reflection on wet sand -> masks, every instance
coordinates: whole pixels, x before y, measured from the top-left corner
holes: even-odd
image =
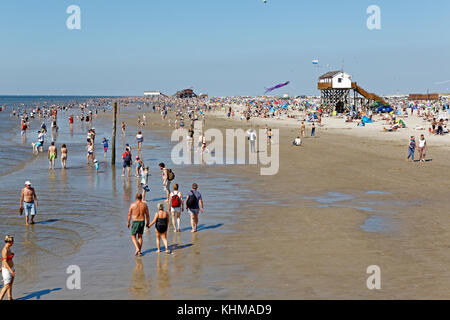
[[[158,285],[159,293],[162,299],[170,299],[170,297],[167,292],[169,290],[171,286],[170,282],[170,278],[168,270],[168,267],[169,255],[164,253],[159,253],[157,256],[157,281]],[[161,265],[161,260],[164,260],[162,264]],[[163,256],[165,257],[160,257]]]
[[[126,177],[122,177],[123,183],[123,198],[124,204],[127,204],[133,201],[132,192],[131,179],[132,178],[128,176]]]
[[[135,258],[136,262],[135,268],[134,268],[129,290],[131,299],[139,299],[143,298],[148,297],[149,293],[149,285],[147,282],[145,274],[144,269],[142,258]]]
[[[61,170],[61,188],[65,190],[66,188],[67,190],[67,173],[65,169]]]
[[[112,172],[112,193],[114,198],[118,197],[117,196],[117,192],[116,179],[116,166],[114,164],[111,166]]]

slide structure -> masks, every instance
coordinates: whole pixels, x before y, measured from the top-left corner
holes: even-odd
[[[352,82],[352,89],[358,93],[365,98],[369,100],[377,101],[381,101],[383,105],[388,103],[381,97],[375,94],[371,93],[368,92],[359,86],[358,85],[356,82]]]

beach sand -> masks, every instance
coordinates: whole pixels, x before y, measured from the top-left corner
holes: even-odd
[[[280,128],[280,171],[274,176],[261,176],[259,165],[172,166],[184,193],[192,181],[198,182],[206,204],[206,215],[200,216],[201,232],[191,235],[187,217],[183,218],[183,232],[178,236],[169,231],[169,243],[174,245],[174,256],[154,254],[154,231],[144,235],[144,257],[135,259],[125,222],[127,208],[137,190],[136,183],[121,179],[120,148],[115,172],[106,162],[101,167],[102,175],[96,177],[92,170],[85,169],[83,147],[85,133],[81,129],[71,138],[80,140],[80,147],[69,146],[69,152],[77,150],[81,155],[68,157],[75,169],[67,170],[67,179],[62,172],[48,173],[45,159],[35,160],[27,172],[17,171],[1,179],[15,182],[2,197],[2,212],[7,214],[7,229],[4,224],[0,231],[13,230],[19,235],[16,247],[19,279],[14,292],[19,295],[46,290],[55,290],[43,295],[43,299],[448,299],[450,221],[447,215],[449,182],[447,178],[449,151],[443,146],[435,146],[430,137],[428,157],[433,160],[426,163],[406,163],[408,132],[405,139],[380,139],[355,133],[369,128],[344,129],[327,126],[317,129],[317,138],[304,138],[304,146],[297,148],[291,146],[292,139],[298,135],[298,123],[272,119],[271,129]],[[147,126],[142,130],[146,139],[145,159],[152,168],[150,205],[154,207],[161,200],[162,188],[156,167],[158,162],[170,153],[169,137],[173,129],[161,121],[158,113],[146,112]],[[29,175],[34,182],[40,177],[42,206],[48,212],[38,217],[50,223],[25,229],[22,219],[14,217],[18,188]],[[207,115],[206,128],[234,128],[263,127],[266,120],[236,121],[224,119],[219,112],[216,117]],[[65,268],[71,264],[80,265],[83,273],[82,290],[67,290]],[[137,112],[123,110],[118,119],[127,121],[127,139],[118,143],[135,141]],[[381,269],[381,290],[368,290],[366,267],[377,264]],[[98,140],[110,132],[110,114],[100,114]],[[56,196],[58,200],[51,205],[45,203]]]
[[[325,129],[319,128],[316,138],[306,137],[302,148],[291,147],[291,140],[298,135],[298,126],[294,122],[289,126],[278,120],[268,122],[271,129],[280,128],[280,169],[278,175],[261,177],[258,165],[203,167],[202,175],[216,170],[240,175],[248,182],[245,188],[255,194],[249,203],[244,204],[236,214],[239,218],[237,233],[229,236],[222,253],[228,263],[244,265],[247,271],[244,279],[234,283],[233,297],[241,298],[298,299],[448,299],[449,273],[446,266],[450,261],[448,248],[450,220],[447,216],[449,201],[446,195],[449,184],[447,177],[449,152],[445,145],[446,136],[435,147],[434,142],[442,137],[428,137],[429,145],[428,159],[433,160],[426,163],[410,163],[406,161],[409,132],[384,133],[375,128],[352,128],[352,135],[344,128],[328,128],[327,120],[337,122],[336,119],[325,119]],[[265,119],[252,119],[248,124],[243,121],[226,120],[219,115],[207,118],[207,128],[234,128],[263,127]],[[367,267],[377,264],[381,269],[381,290],[369,290],[366,285]],[[389,134],[397,138],[378,138]]]

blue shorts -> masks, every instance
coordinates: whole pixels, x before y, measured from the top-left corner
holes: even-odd
[[[190,214],[197,215],[199,214],[199,209],[188,209],[188,211]]]
[[[42,141],[38,141],[35,145],[36,147],[40,147],[43,146],[43,142]]]
[[[36,211],[35,204],[34,202],[23,202],[23,205],[26,218],[27,217],[31,215],[31,216],[35,216],[36,215]]]
[[[130,167],[131,167],[131,161],[124,161],[123,164],[123,168]]]

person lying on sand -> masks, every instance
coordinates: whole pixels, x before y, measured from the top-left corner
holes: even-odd
[[[391,126],[391,128],[387,128],[385,127],[383,128],[385,132],[390,132],[397,131],[398,129],[398,124],[394,124],[396,125]]]

